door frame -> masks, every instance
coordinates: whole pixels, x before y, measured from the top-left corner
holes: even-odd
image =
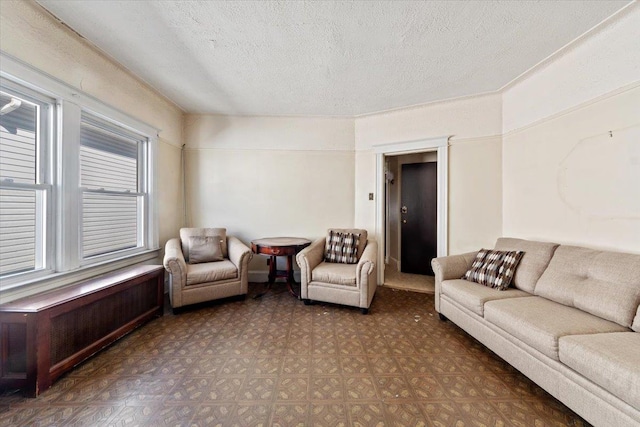
[[[376,193],[381,196],[385,189],[385,155],[398,155],[433,151],[437,151],[437,257],[448,255],[448,158],[449,136],[441,136],[432,138],[375,145],[373,147],[376,158]],[[376,197],[376,238],[378,242],[377,269],[378,284],[382,284],[384,279],[385,256],[384,251],[386,244],[386,228],[385,219],[386,197]]]

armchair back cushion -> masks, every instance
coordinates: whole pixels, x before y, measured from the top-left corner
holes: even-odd
[[[189,258],[189,237],[194,236],[210,236],[208,237],[220,236],[221,244],[220,243],[223,258],[228,258],[227,242],[226,233],[226,228],[180,228],[180,239],[184,258],[186,262],[190,262]]]
[[[333,232],[348,233],[359,234],[359,237],[356,257],[359,261],[361,257],[366,245],[367,245],[367,241],[368,237],[367,230],[361,229],[347,229],[333,228],[328,230],[327,235],[328,236]],[[325,257],[327,255],[325,249]]]
[[[219,236],[189,236],[189,248],[188,259],[191,264],[221,261],[224,259],[222,253],[221,244],[222,240]]]

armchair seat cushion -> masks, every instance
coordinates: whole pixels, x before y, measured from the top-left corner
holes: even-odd
[[[187,271],[186,286],[198,284],[238,278],[238,271],[235,265],[230,260],[222,260],[224,261],[196,264],[186,264]]]
[[[356,265],[354,264],[330,263],[322,261],[317,267],[312,270],[311,276],[312,282],[319,282],[356,287]]]

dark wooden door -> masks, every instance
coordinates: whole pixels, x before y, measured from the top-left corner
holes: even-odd
[[[431,259],[437,256],[437,163],[431,162],[428,163],[403,164],[401,168],[401,272],[429,275],[434,275],[431,265]]]

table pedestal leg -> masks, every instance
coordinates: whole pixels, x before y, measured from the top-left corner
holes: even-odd
[[[264,291],[254,296],[254,299],[260,298],[270,290],[277,277],[286,278],[286,283],[289,293],[293,296],[299,299],[299,295],[294,291],[293,285],[296,284],[294,277],[293,262],[293,255],[288,255],[287,258],[286,271],[277,271],[277,256],[270,254],[268,279]]]
[[[271,255],[269,261],[269,267],[268,280],[266,284],[265,289],[260,293],[254,296],[254,299],[260,298],[264,295],[270,290],[272,285],[275,281],[277,273],[276,262],[276,256]]]
[[[295,292],[292,286],[295,283],[293,271],[293,257],[294,256],[291,255],[287,256],[287,286],[290,294],[295,297],[299,299],[300,297]]]
[[[269,269],[268,280],[269,286],[274,283],[276,278],[277,272],[277,260],[276,256],[272,255],[270,257],[269,265]]]

